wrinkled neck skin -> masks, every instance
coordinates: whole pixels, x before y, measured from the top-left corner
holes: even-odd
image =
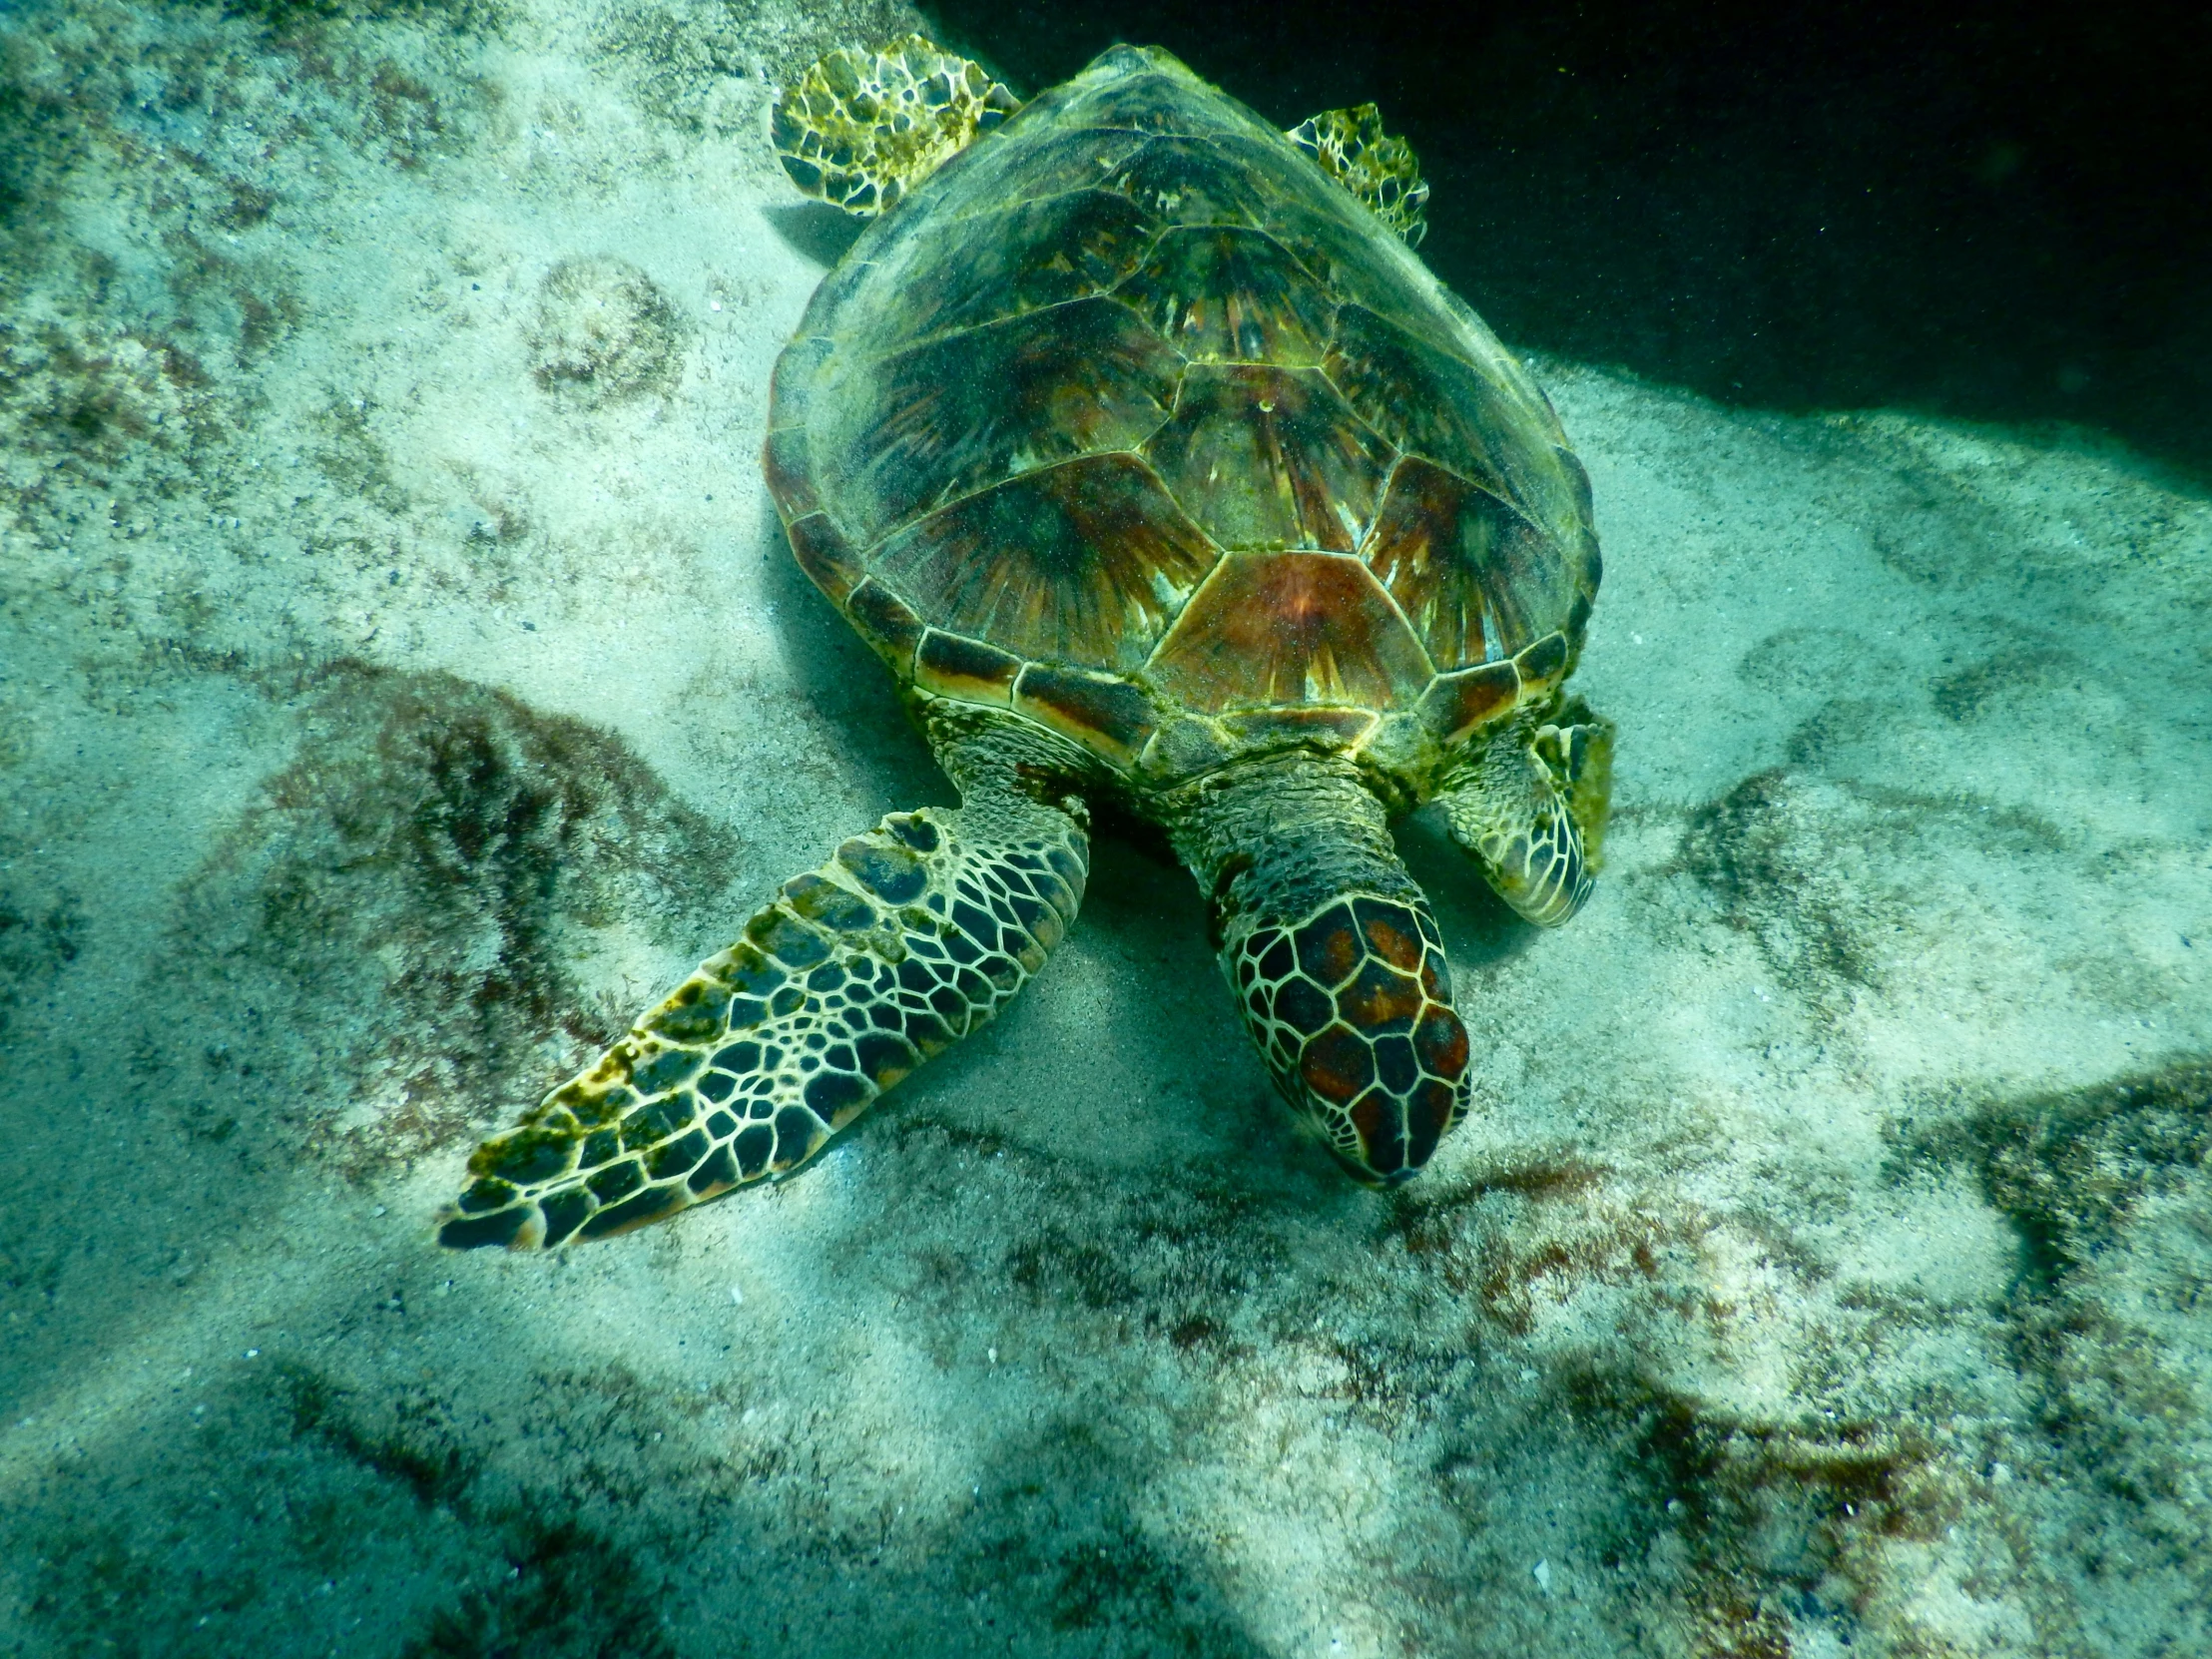
[[[1100,765],[1078,746],[1031,723],[947,700],[916,698],[914,715],[941,768],[954,783],[964,803],[1017,797],[1064,812],[1088,825],[1086,797],[1103,789]]]
[[[1354,765],[1340,756],[1300,753],[1261,758],[1227,768],[1178,794],[1164,817],[1173,845],[1212,903],[1215,944],[1224,949],[1254,924],[1302,920],[1335,895],[1361,893],[1420,905],[1420,891],[1399,861],[1382,804],[1364,783]]]
[[[1368,1185],[1394,1185],[1414,1175],[1471,1101],[1470,1045],[1453,1003],[1442,942],[1417,886],[1398,860],[1382,805],[1342,757],[1300,754],[1263,758],[1228,768],[1168,800],[1162,815],[1174,844],[1211,899],[1213,939],[1250,1034],[1286,1099],[1310,1122],[1350,1175]]]

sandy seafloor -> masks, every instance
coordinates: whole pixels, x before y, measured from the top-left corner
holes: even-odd
[[[1616,820],[1599,897],[1563,932],[1521,927],[1424,825],[1404,836],[1450,939],[1487,1107],[1399,1194],[1355,1190],[1286,1125],[1216,978],[1188,877],[1124,843],[1103,843],[1083,924],[1014,1012],[912,1080],[801,1177],[618,1242],[547,1256],[438,1253],[428,1230],[468,1151],[720,944],[773,886],[887,810],[950,799],[871,660],[791,566],[756,472],[769,368],[832,248],[765,153],[766,88],[829,45],[910,25],[896,8],[516,0],[456,13],[215,12],[77,0],[0,17],[0,1654],[696,1655],[2174,1655],[2212,1652],[2212,1218],[2203,1163],[2212,1130],[2212,512],[2202,494],[2082,435],[1971,430],[1879,411],[1790,420],[1728,411],[1585,365],[1538,364],[1594,476],[1609,573],[1578,684],[1621,724]]]

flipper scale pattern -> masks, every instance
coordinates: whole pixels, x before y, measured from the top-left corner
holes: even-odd
[[[821,869],[794,878],[746,926],[743,938],[712,958],[585,1072],[553,1091],[519,1126],[485,1142],[470,1160],[471,1184],[441,1220],[439,1239],[449,1246],[545,1247],[624,1233],[755,1180],[789,1174],[924,1060],[989,1021],[1036,971],[1076,917],[1088,872],[1087,835],[1069,814],[1007,795],[978,808],[893,815],[867,834],[846,841]]]

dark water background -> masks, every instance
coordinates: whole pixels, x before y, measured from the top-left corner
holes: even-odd
[[[1426,259],[1509,340],[1690,388],[1724,402],[1786,410],[1893,405],[1999,423],[2066,421],[2106,431],[2200,480],[2212,477],[2212,6],[1962,4],[1707,5],[1609,0],[1541,7],[1192,3],[1176,0],[938,0],[926,6],[948,43],[984,60],[1026,94],[1064,79],[1115,39],[1162,45],[1284,126],[1320,109],[1373,100],[1417,149],[1432,185]]]

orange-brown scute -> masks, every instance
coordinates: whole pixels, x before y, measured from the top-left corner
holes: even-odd
[[[1163,689],[1199,711],[1323,704],[1381,711],[1416,702],[1433,676],[1429,663],[1399,610],[1358,560],[1320,553],[1231,553],[1192,599],[1152,659],[1151,674]]]

